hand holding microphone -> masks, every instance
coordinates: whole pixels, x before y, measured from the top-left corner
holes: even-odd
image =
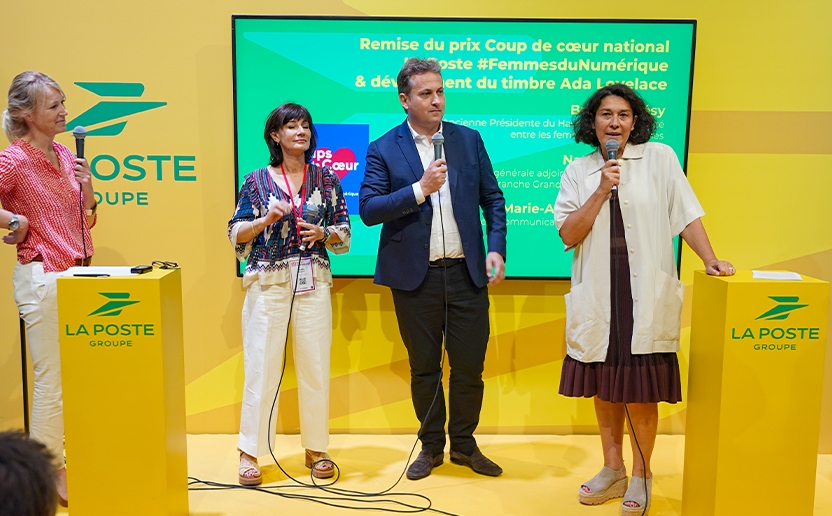
[[[422,178],[419,182],[422,192],[426,197],[439,190],[447,180],[447,165],[446,161],[442,156],[444,138],[442,134],[437,132],[431,139],[434,149],[434,160],[424,172]]]
[[[620,180],[620,170],[617,159],[616,160],[619,147],[618,141],[611,139],[606,144],[607,160],[601,171],[602,174],[599,189],[605,195],[609,192],[613,197],[617,197],[617,191]]]
[[[91,170],[88,163],[85,159],[77,158],[75,160],[74,172],[76,180],[81,186],[82,189],[86,194],[89,190],[90,196],[92,192]]]
[[[297,220],[298,226],[302,228],[300,232],[302,239],[300,250],[304,251],[316,241],[324,239],[325,233],[324,229],[318,225],[314,223],[319,213],[319,209],[317,205],[311,201],[307,201],[303,206],[302,211],[302,220]]]

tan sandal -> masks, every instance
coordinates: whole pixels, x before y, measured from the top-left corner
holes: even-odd
[[[646,480],[646,486],[647,490],[645,493],[645,478],[634,475],[622,503],[622,515],[629,515],[627,514],[638,515],[647,514],[652,502],[652,477]],[[627,503],[635,504],[635,506],[628,506]]]
[[[335,466],[330,457],[326,452],[318,452],[307,449],[305,451],[305,467],[312,469],[312,475],[316,478],[324,479],[333,477],[335,473]]]
[[[579,500],[582,504],[593,505],[601,504],[611,499],[623,497],[628,487],[628,481],[624,464],[617,471],[605,466],[602,469],[596,476],[583,484],[579,490]],[[623,473],[624,477],[620,478]]]
[[[252,460],[249,455],[241,451],[240,454],[240,462],[238,474],[239,483],[244,486],[256,486],[262,484],[262,476],[256,458]]]

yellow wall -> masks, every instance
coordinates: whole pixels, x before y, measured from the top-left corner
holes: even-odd
[[[33,68],[50,74],[64,86],[71,118],[99,100],[73,83],[79,81],[142,82],[146,88],[141,100],[167,102],[166,106],[131,117],[121,136],[88,139],[88,155],[195,156],[195,182],[172,181],[172,164],[165,164],[162,180],[97,182],[99,191],[147,191],[149,206],[102,207],[95,235],[97,264],[140,264],[156,259],[174,260],[182,265],[188,425],[190,432],[235,432],[238,424],[242,374],[239,314],[243,296],[224,228],[234,206],[230,14],[388,15],[425,16],[425,5],[373,0],[293,2],[260,1],[190,2],[121,2],[82,0],[70,4],[54,1],[0,4],[0,85],[4,90],[16,73]],[[832,281],[832,213],[826,200],[832,190],[832,147],[827,124],[832,105],[828,89],[832,79],[832,4],[825,0],[792,3],[768,0],[753,3],[707,0],[682,4],[655,0],[621,4],[527,0],[508,2],[461,1],[441,5],[444,16],[582,18],[697,18],[698,23],[689,177],[708,215],[704,220],[718,254],[741,268],[787,268]],[[591,401],[565,399],[556,394],[563,354],[564,282],[510,281],[492,289],[492,339],[486,365],[486,395],[481,431],[545,433],[595,431]],[[334,289],[332,429],[337,432],[414,432],[416,422],[410,406],[406,357],[399,339],[390,293],[366,280],[338,280]],[[0,287],[0,428],[22,427],[17,321],[9,279],[16,258],[12,247],[0,247],[0,266],[7,278]],[[284,430],[297,430],[294,378],[288,375],[279,422]],[[821,450],[832,453],[832,378],[826,377]],[[685,405],[662,407],[662,431],[683,432]],[[683,256],[682,279],[689,284],[698,261],[687,248]],[[681,362],[686,376],[689,318],[686,314]],[[827,354],[827,370],[832,371],[832,353]]]

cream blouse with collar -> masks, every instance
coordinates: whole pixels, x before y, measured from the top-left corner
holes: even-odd
[[[632,354],[678,351],[684,286],[678,279],[673,240],[688,224],[703,216],[704,212],[686,178],[672,149],[661,143],[648,142],[640,145],[627,145],[620,160],[621,180],[618,192],[627,244],[633,302],[634,327],[632,341]],[[575,359],[584,362],[601,362],[605,360],[610,334],[610,205],[605,202],[588,234],[574,248],[571,290],[566,296],[567,321],[566,326],[567,353]],[[568,216],[582,206],[599,186],[605,158],[597,151],[572,162],[564,172],[555,206],[555,223],[559,230]]]

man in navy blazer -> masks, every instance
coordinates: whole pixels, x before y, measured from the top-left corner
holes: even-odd
[[[391,287],[401,336],[408,351],[411,374],[411,390],[416,415],[422,425],[419,434],[423,449],[406,473],[410,480],[423,478],[444,461],[446,406],[441,387],[443,341],[450,365],[448,425],[451,461],[471,467],[477,473],[496,476],[503,470],[481,453],[472,434],[478,425],[484,387],[482,372],[490,332],[488,286],[505,279],[506,225],[505,202],[479,132],[443,121],[445,101],[441,68],[436,60],[408,59],[398,76],[399,99],[408,119],[369,145],[359,203],[361,219],[369,226],[383,223],[374,282]],[[442,157],[436,158],[432,141],[444,138]],[[480,211],[486,223],[487,254],[484,243]]]

